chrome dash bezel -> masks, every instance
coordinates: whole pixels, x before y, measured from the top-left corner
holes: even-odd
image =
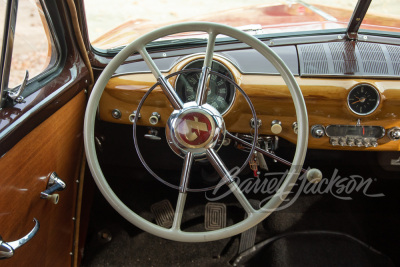
[[[352,88],[349,92],[347,96],[347,105],[350,110],[355,114],[361,116],[366,116],[371,114],[376,111],[376,110],[380,104],[381,100],[381,95],[378,89],[372,85],[371,84],[363,83],[364,84],[359,84]],[[351,108],[349,97],[353,90],[355,90],[363,86],[367,86],[371,88],[376,91],[377,97],[377,101],[373,109],[370,111],[366,113],[360,113]]]

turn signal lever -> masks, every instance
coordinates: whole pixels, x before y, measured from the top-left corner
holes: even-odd
[[[47,199],[51,200],[54,204],[57,204],[59,199],[59,195],[57,194],[52,194],[55,193],[57,191],[61,191],[65,189],[67,187],[66,186],[65,182],[61,180],[55,172],[53,172],[50,176],[46,191],[41,192],[40,197],[43,199]]]
[[[26,243],[35,236],[35,235],[39,229],[40,225],[37,219],[34,218],[35,225],[34,227],[27,235],[20,239],[12,242],[7,242],[3,241],[2,237],[0,235],[0,259],[4,259],[11,258],[14,254],[15,250]]]

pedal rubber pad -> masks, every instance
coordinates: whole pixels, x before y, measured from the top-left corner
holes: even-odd
[[[238,252],[238,254],[240,254],[245,251],[251,248],[255,245],[256,234],[257,230],[257,225],[256,225],[242,233],[240,237],[240,242]],[[256,200],[249,199],[249,201],[253,208],[258,209],[259,207],[260,201]],[[247,213],[245,216],[245,220],[247,217]]]
[[[245,251],[251,248],[255,245],[255,241],[257,229],[257,225],[256,225],[242,233],[240,237],[240,242],[238,252],[238,254],[240,254]]]
[[[223,203],[219,203],[211,202],[206,204],[205,209],[205,229],[209,231],[221,229],[226,227],[226,205]]]
[[[155,220],[158,225],[166,228],[170,228],[172,226],[174,218],[174,210],[169,200],[165,199],[152,205],[150,209],[154,216],[155,216]]]

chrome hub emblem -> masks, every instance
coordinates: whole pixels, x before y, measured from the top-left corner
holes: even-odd
[[[197,159],[205,157],[207,149],[212,148],[218,150],[225,136],[225,124],[221,115],[215,108],[207,104],[198,107],[194,102],[184,103],[184,109],[173,111],[167,122],[166,129],[166,138],[170,147],[175,153],[181,157],[183,157],[189,152],[193,153]]]
[[[212,137],[213,131],[215,127],[213,123],[207,115],[199,112],[189,112],[179,117],[176,125],[175,134],[178,140],[182,145],[186,147],[191,148],[203,147],[209,142]]]

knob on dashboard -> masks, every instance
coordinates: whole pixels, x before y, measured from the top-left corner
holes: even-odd
[[[149,120],[149,121],[152,125],[156,125],[159,121],[161,117],[159,113],[157,112],[153,112],[150,117]]]
[[[306,176],[309,182],[312,183],[318,183],[322,180],[323,176],[321,171],[318,169],[314,168],[307,171],[307,175]]]
[[[388,133],[388,137],[392,140],[395,141],[400,140],[400,128],[398,127],[394,127],[390,129],[389,129]]]
[[[324,126],[320,125],[313,125],[311,128],[311,135],[315,138],[320,138],[324,136],[325,136],[325,130]]]
[[[346,138],[342,137],[340,137],[339,140],[339,145],[341,146],[345,146],[346,144]]]
[[[330,140],[330,142],[332,146],[336,146],[339,145],[338,140],[338,138],[336,137],[331,137]]]
[[[356,146],[361,147],[363,144],[361,139],[357,138],[356,140],[355,138],[355,144]]]
[[[354,139],[349,139],[351,138],[347,139],[347,145],[349,146],[353,146],[354,144]]]
[[[277,120],[273,120],[271,124],[271,130],[273,134],[278,134],[282,132],[282,130],[281,121]]]
[[[377,147],[378,145],[378,144],[376,140],[372,140],[370,144],[372,145],[370,146]]]

